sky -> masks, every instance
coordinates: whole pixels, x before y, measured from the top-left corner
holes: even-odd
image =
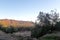
[[[0,19],[12,19],[19,20],[32,21],[34,22],[36,19],[40,11],[46,12],[50,12],[50,10],[58,9],[57,10],[59,13],[60,11],[60,0],[0,0]]]

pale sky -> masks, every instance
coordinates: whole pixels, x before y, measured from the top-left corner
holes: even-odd
[[[60,0],[0,0],[0,19],[11,19],[20,20],[31,21],[35,21],[37,16],[38,15],[40,11],[47,12],[48,12],[53,9],[53,10],[56,9],[57,9],[58,13],[60,10]]]

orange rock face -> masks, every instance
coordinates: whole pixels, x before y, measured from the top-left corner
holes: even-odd
[[[4,19],[0,19],[0,25],[4,26],[2,27],[7,27],[11,26],[16,27],[34,27],[34,23],[33,22],[25,21],[20,21],[14,20]]]

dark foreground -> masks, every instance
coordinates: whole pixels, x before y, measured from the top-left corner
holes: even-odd
[[[0,31],[0,40],[38,40],[35,38],[31,38],[31,31],[19,32],[18,32],[11,34],[4,33],[3,31]]]
[[[7,33],[9,34],[2,32],[4,31],[0,31],[0,40],[60,40],[60,32],[58,31],[57,33],[56,31],[50,34],[47,34],[37,39],[36,38],[32,38],[31,35],[31,31],[24,31],[23,33],[23,31],[12,33],[13,34]]]

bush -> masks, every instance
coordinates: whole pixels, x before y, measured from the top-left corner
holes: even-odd
[[[19,31],[18,28],[13,28],[13,32],[18,32]]]
[[[30,31],[34,28],[30,27],[20,27],[16,29],[18,29],[18,31]]]
[[[31,30],[31,37],[35,37],[36,38],[40,37],[40,34],[42,30],[43,29],[39,27],[41,26],[36,25],[36,27],[35,28]]]
[[[8,28],[3,27],[2,30],[3,31],[6,33],[13,33],[13,31],[14,31],[12,27],[6,27]]]
[[[5,32],[6,33],[13,33],[14,32],[14,28],[12,27],[1,27],[1,30]]]
[[[48,33],[51,33],[53,28],[51,27],[53,26],[45,25],[47,26],[42,26],[36,25],[36,26],[31,32],[31,36],[37,38],[38,38]]]
[[[30,31],[34,28],[28,27],[15,27],[11,26],[7,27],[2,27],[4,26],[0,25],[0,30],[4,31],[6,33],[11,33],[21,31]]]
[[[55,31],[60,31],[60,22],[57,22],[55,26]]]
[[[13,27],[8,27],[5,32],[8,33],[13,33],[14,31]]]

